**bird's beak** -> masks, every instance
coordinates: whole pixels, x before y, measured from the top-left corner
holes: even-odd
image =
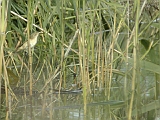
[[[43,34],[45,32],[42,31],[40,32],[39,33],[39,34]]]

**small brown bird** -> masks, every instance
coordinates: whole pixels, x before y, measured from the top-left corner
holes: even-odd
[[[32,34],[31,33],[30,40],[30,48],[32,48],[36,45],[38,36],[40,32],[36,32]],[[23,45],[16,50],[16,52],[18,52],[22,50],[28,49],[28,41],[26,41]]]

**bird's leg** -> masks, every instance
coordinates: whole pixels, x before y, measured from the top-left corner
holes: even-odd
[[[34,46],[31,50],[32,58],[33,56],[34,50]]]

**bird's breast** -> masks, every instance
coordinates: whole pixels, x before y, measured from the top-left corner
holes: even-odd
[[[31,48],[34,47],[37,42],[38,41],[33,40],[35,41],[30,41],[30,46]]]

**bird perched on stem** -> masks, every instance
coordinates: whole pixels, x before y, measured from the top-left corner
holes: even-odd
[[[37,40],[39,33],[42,33],[40,32],[36,32],[32,34],[31,35],[29,39],[30,39],[30,48],[32,48],[36,45],[37,41]],[[25,42],[25,43],[16,50],[16,52],[18,52],[22,50],[28,49],[28,41]]]

